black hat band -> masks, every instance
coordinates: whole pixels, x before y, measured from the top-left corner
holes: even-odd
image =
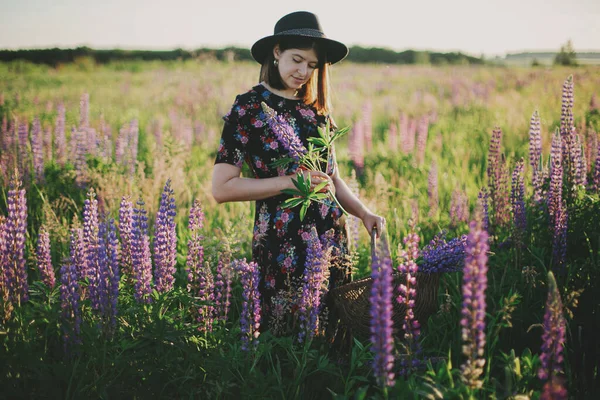
[[[307,28],[304,28],[300,29],[293,29],[280,32],[275,34],[275,36],[284,35],[292,35],[305,36],[319,38],[323,38],[326,36],[321,31],[314,29]]]

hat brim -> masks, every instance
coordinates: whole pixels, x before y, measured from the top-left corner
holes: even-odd
[[[277,35],[273,35],[265,37],[259,40],[252,46],[251,51],[252,56],[258,63],[262,64],[269,53],[280,39],[291,36],[306,37],[319,42],[325,45],[325,49],[327,56],[327,63],[334,64],[344,59],[348,55],[349,51],[348,47],[342,43],[328,38],[307,36],[305,35],[284,35],[281,34]]]

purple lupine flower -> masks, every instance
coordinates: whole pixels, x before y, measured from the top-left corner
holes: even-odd
[[[495,223],[499,226],[505,226],[510,222],[509,179],[510,173],[505,155],[503,153],[500,158],[499,169],[498,182],[496,194],[497,198],[494,202],[496,208],[494,210]]]
[[[360,235],[360,230],[361,220],[353,215],[349,215],[349,217],[347,220],[349,230],[350,246],[354,251],[358,250],[358,246]],[[350,178],[347,183],[350,190],[358,199],[359,196],[359,184],[356,177],[356,170],[352,168]]]
[[[571,153],[572,159],[574,164],[575,176],[575,184],[579,187],[585,188],[587,184],[587,165],[583,147],[584,147],[582,140],[579,134],[574,134],[574,141]]]
[[[115,150],[115,163],[122,165],[126,165],[126,161],[125,154],[128,144],[129,137],[127,124],[123,124],[119,130],[119,134],[117,138]]]
[[[393,312],[392,299],[393,295],[392,274],[392,264],[387,242],[383,236],[377,243],[375,255],[372,261],[372,283],[370,297],[370,330],[371,334],[370,339],[372,343],[371,351],[374,353],[373,366],[374,374],[379,384],[383,387],[393,386],[395,375],[393,371],[394,361],[393,350],[394,346],[394,342],[392,334],[393,329],[392,310]]]
[[[187,287],[188,291],[191,291],[197,293],[199,289],[198,285],[200,273],[204,263],[204,251],[202,241],[204,238],[201,232],[205,217],[199,200],[195,199],[190,210],[188,227],[192,237],[188,241],[188,253],[186,261],[186,273],[188,282]]]
[[[429,120],[428,116],[423,116],[419,119],[417,128],[416,151],[417,151],[416,158],[418,164],[421,165],[424,161],[427,142],[428,133],[429,127]]]
[[[394,152],[395,152],[398,147],[398,133],[397,122],[395,121],[391,121],[389,125],[388,134],[389,135],[387,135],[389,148]]]
[[[121,272],[126,275],[129,283],[133,283],[133,253],[132,249],[133,243],[133,239],[132,235],[133,229],[133,205],[128,196],[123,196],[120,204],[119,215],[119,234],[121,242],[121,253],[120,262]]]
[[[562,194],[563,190],[563,170],[562,149],[561,138],[558,132],[556,132],[552,140],[550,159],[551,166],[550,177],[550,182],[547,201],[549,214],[551,219],[551,228],[554,233],[554,217],[563,202]]]
[[[404,249],[399,249],[398,260],[398,270],[407,280],[399,285],[399,294],[396,300],[405,307],[405,314],[402,327],[404,332],[405,346],[407,353],[407,358],[402,359],[402,375],[408,375],[413,368],[418,362],[415,356],[421,352],[418,339],[420,335],[420,325],[414,314],[414,309],[417,291],[416,288],[416,277],[418,270],[418,266],[415,261],[419,256],[419,243],[420,239],[417,233],[413,222],[409,222],[411,228],[407,236],[403,239],[404,245]]]
[[[554,276],[552,272],[548,272],[548,293],[544,316],[541,354],[540,356],[541,366],[538,372],[539,379],[545,382],[542,394],[541,399],[567,399],[567,393],[563,383],[564,381],[562,365],[563,361],[563,349],[566,337],[566,323],[563,314],[563,307],[559,291]]]
[[[522,157],[517,163],[513,172],[512,176],[511,205],[513,217],[513,221],[514,241],[517,247],[522,248],[524,245],[524,238],[527,225],[525,203],[525,190],[523,173],[524,165],[524,161]]]
[[[565,268],[567,244],[566,242],[568,223],[568,213],[565,200],[562,200],[556,207],[554,214],[551,218],[553,219],[553,224],[552,228],[553,232],[552,249],[554,271],[565,272]]]
[[[483,229],[487,231],[489,230],[489,200],[488,202],[489,197],[488,188],[484,186],[479,190],[478,197],[476,209],[480,208],[482,216]]]
[[[248,351],[257,346],[259,342],[258,340],[261,316],[259,284],[260,276],[258,265],[254,262],[247,263],[245,258],[234,262],[236,271],[238,271],[243,289],[242,294],[242,307],[240,317],[240,321],[242,337],[242,350]]]
[[[119,259],[119,242],[118,242],[115,223],[113,219],[109,219],[106,224],[106,237],[105,242],[107,255],[106,259],[107,275],[106,280],[107,300],[105,312],[108,318],[108,324],[109,332],[113,332],[116,328],[117,305],[118,301],[120,276]]]
[[[73,152],[75,155],[74,164],[76,177],[75,181],[80,188],[83,188],[87,182],[88,171],[87,164],[87,143],[86,132],[85,130],[72,128],[72,133],[71,131],[72,138],[71,143],[75,146]]]
[[[61,288],[60,286],[62,326],[65,353],[72,352],[81,342],[81,324],[82,318],[80,300],[80,290],[76,268],[71,259],[66,259],[62,264],[60,272],[61,278]],[[71,254],[76,246],[76,239],[72,233],[71,238]]]
[[[215,316],[218,320],[224,323],[227,319],[230,304],[231,288],[231,269],[230,265],[224,265],[222,258],[219,258],[216,269],[214,284],[215,294],[214,293],[215,307]]]
[[[463,353],[467,358],[461,368],[463,381],[472,388],[481,388],[482,382],[479,378],[482,373],[485,362],[484,354],[485,340],[485,324],[487,277],[487,253],[489,249],[488,234],[482,227],[481,215],[479,210],[477,217],[470,224],[470,231],[468,235],[462,288],[463,296],[461,327],[462,329]]]
[[[129,153],[128,162],[130,176],[134,174],[136,166],[138,152],[139,132],[139,127],[137,119],[133,119],[129,124],[128,137],[128,147]]]
[[[409,145],[408,132],[409,118],[404,112],[400,113],[399,124],[400,147],[400,150],[405,154],[409,154],[409,148],[408,150]]]
[[[57,107],[57,116],[55,124],[55,134],[54,134],[56,157],[57,163],[62,166],[65,164],[67,151],[66,146],[65,123],[65,108],[63,103],[59,103]]]
[[[31,150],[33,157],[33,165],[36,183],[42,183],[44,180],[44,161],[43,148],[42,133],[40,121],[38,117],[35,117],[32,123],[31,136]]]
[[[302,280],[302,295],[299,303],[298,316],[300,323],[300,331],[298,337],[300,343],[306,338],[311,339],[318,333],[320,325],[319,316],[321,309],[321,299],[324,293],[323,285],[326,279],[327,259],[321,242],[315,227],[313,226],[311,230],[302,234],[302,239],[307,245],[305,265]]]
[[[108,316],[110,311],[109,288],[108,280],[110,275],[109,271],[108,248],[106,239],[107,233],[106,224],[103,222],[99,222],[98,227],[98,239],[96,252],[97,266],[97,276],[94,293],[96,300],[92,299],[92,305],[97,304],[97,309],[106,328],[106,323],[109,318]]]
[[[175,218],[176,212],[175,200],[173,196],[174,192],[170,185],[171,182],[169,178],[164,187],[158,212],[156,218],[156,225],[154,242],[155,280],[156,288],[158,292],[162,293],[172,290],[174,283],[174,274],[176,271],[176,245],[177,243]]]
[[[29,160],[29,148],[30,144],[29,139],[29,128],[28,123],[25,119],[25,121],[18,121],[18,168],[22,175],[21,175],[26,182],[28,178],[30,169]]]
[[[361,171],[364,167],[364,131],[363,127],[361,123],[357,122],[349,132],[348,147],[349,154],[355,168]]]
[[[84,128],[89,126],[89,94],[87,93],[83,93],[80,98],[80,117],[79,126]]]
[[[290,124],[286,121],[284,117],[278,114],[264,102],[260,102],[265,115],[267,124],[274,134],[279,142],[294,161],[298,161],[307,153],[307,149],[306,149]]]
[[[437,211],[439,202],[438,193],[438,176],[437,163],[433,159],[431,166],[428,177],[428,190],[429,205],[430,209],[429,212],[429,216],[435,215]]]
[[[597,140],[597,153],[595,161],[594,171],[593,174],[593,188],[594,188],[596,192],[600,192],[600,140]]]
[[[29,299],[29,289],[27,279],[27,273],[25,255],[25,244],[27,225],[27,217],[28,211],[26,201],[26,194],[24,189],[21,189],[21,182],[18,176],[18,171],[15,170],[15,173],[9,184],[9,188],[7,202],[7,218],[3,225],[5,238],[4,247],[4,262],[1,266],[4,271],[5,287],[8,294],[10,303],[20,306]]]
[[[139,302],[151,303],[152,299],[150,296],[152,291],[152,262],[151,258],[149,237],[147,232],[148,228],[146,212],[144,208],[145,202],[140,198],[137,203],[134,211],[132,229],[132,256],[133,266],[134,286],[135,290],[134,297]]]
[[[589,128],[586,140],[585,150],[586,168],[587,166],[586,173],[591,173],[592,182],[590,183],[593,187],[593,176],[595,163],[597,158],[598,136],[595,131]]]
[[[204,222],[205,217],[199,200],[195,199],[190,210],[189,221],[188,227],[191,233],[191,237],[188,242],[188,253],[186,261],[186,269],[188,282],[187,287],[200,301],[205,303],[198,308],[198,315],[197,319],[200,324],[199,330],[203,332],[212,331],[212,325],[216,311],[212,304],[215,299],[215,284],[209,262],[204,262],[204,249],[202,243],[204,238],[201,232]]]
[[[86,255],[86,266],[84,270],[83,278],[87,278],[89,282],[88,289],[88,294],[93,310],[100,310],[102,302],[102,291],[100,287],[101,283],[101,273],[99,265],[99,247],[100,249],[99,236],[98,205],[94,189],[90,189],[87,194],[87,198],[84,203],[83,216],[83,239]]]
[[[361,111],[361,118],[363,129],[363,137],[364,141],[363,145],[367,152],[368,153],[372,152],[373,143],[372,134],[373,136],[372,121],[372,105],[370,101],[366,101],[363,105]]]
[[[86,133],[85,134],[87,144],[86,149],[86,153],[93,157],[97,156],[99,151],[98,144],[98,137],[97,132],[95,128],[88,127],[82,130]]]
[[[455,189],[452,194],[449,213],[450,217],[450,225],[455,228],[459,223],[463,222],[467,222],[469,217],[468,203],[468,199],[464,192],[459,189]]]
[[[446,237],[447,231],[442,231],[433,238],[421,251],[423,260],[419,267],[419,271],[423,273],[446,273],[455,272],[463,268],[466,254],[467,235],[463,235],[452,239],[447,242]]]
[[[208,261],[206,261],[200,267],[197,284],[198,288],[197,296],[200,301],[206,303],[199,307],[198,312],[199,331],[203,332],[211,332],[214,319],[215,309],[213,304],[215,299],[214,294],[214,278]]]
[[[43,148],[43,157],[46,161],[47,162],[51,162],[53,157],[52,152],[52,130],[50,126],[46,126],[44,129],[42,144]]]
[[[532,171],[533,199],[538,204],[542,201],[543,195],[542,188],[543,184],[541,168],[540,169],[542,152],[540,121],[539,112],[536,110],[531,117],[529,133],[529,161]]]
[[[87,275],[87,253],[84,240],[84,234],[82,228],[73,228],[71,234],[74,237],[71,250],[71,262],[75,268],[77,272],[77,280],[84,280]],[[86,297],[84,292],[82,290],[82,299]]]
[[[413,152],[415,147],[416,140],[417,124],[417,120],[414,118],[409,118],[408,123],[407,132],[405,138],[405,142],[404,144],[406,153],[409,154]]]
[[[501,150],[502,130],[498,127],[493,129],[488,152],[488,163],[487,170],[489,193],[492,204],[492,209],[496,212],[497,207],[499,179],[500,175]]]
[[[42,282],[50,289],[54,288],[55,284],[55,275],[51,259],[50,235],[48,231],[42,226],[39,233],[36,251],[36,259]]]
[[[573,175],[572,150],[574,139],[574,135],[573,100],[574,100],[573,93],[573,78],[571,74],[565,81],[563,85],[561,108],[561,118],[560,129],[563,169],[566,179],[567,189],[571,190],[573,186],[575,176]]]

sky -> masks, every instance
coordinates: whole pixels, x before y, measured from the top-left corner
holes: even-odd
[[[282,16],[290,12],[302,10],[317,14],[326,35],[349,46],[382,47],[398,51],[409,49],[446,52],[459,51],[473,55],[497,56],[524,51],[556,51],[570,39],[576,51],[600,51],[600,0],[411,0],[362,0],[318,0],[290,1],[210,0],[0,0],[0,49],[41,48],[72,48],[83,45],[98,49],[194,49],[202,47],[217,48],[231,45],[248,49],[258,39],[272,34],[275,23]]]

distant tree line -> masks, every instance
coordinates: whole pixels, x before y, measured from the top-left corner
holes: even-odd
[[[44,64],[54,67],[64,64],[72,63],[82,59],[91,60],[99,64],[123,61],[142,61],[161,60],[166,61],[200,59],[212,59],[225,61],[252,60],[249,49],[230,47],[215,49],[204,48],[193,50],[178,49],[161,51],[149,50],[123,50],[119,49],[99,50],[86,47],[79,47],[74,49],[62,49],[58,48],[44,49],[0,50],[0,62],[8,62],[18,60],[23,60],[38,64]],[[436,65],[453,64],[484,64],[482,59],[455,52],[443,53],[410,50],[399,52],[382,48],[365,48],[358,46],[352,46],[347,61],[361,63],[410,64],[432,64]]]

